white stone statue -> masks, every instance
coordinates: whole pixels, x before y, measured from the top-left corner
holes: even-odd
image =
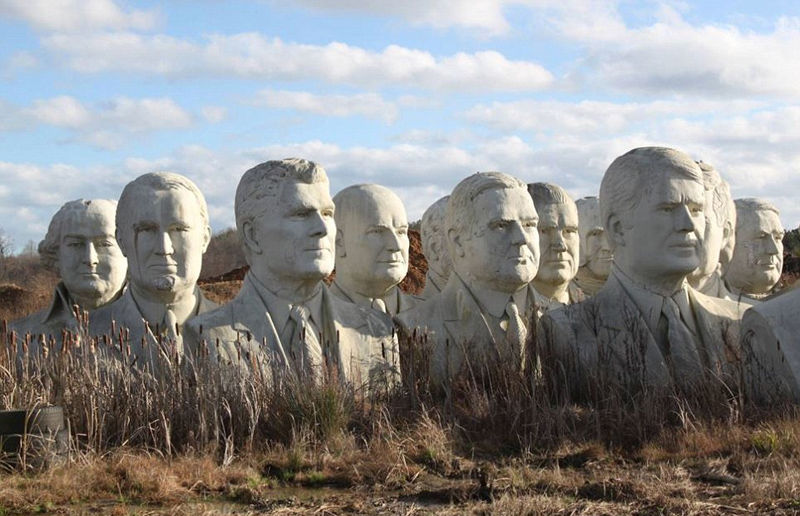
[[[126,362],[142,369],[159,367],[157,357],[162,352],[175,359],[180,359],[183,351],[180,335],[185,320],[218,306],[203,296],[196,284],[200,274],[203,255],[208,246],[211,235],[205,198],[193,182],[180,174],[164,172],[143,174],[125,186],[118,202],[116,214],[116,234],[119,245],[128,262],[128,289],[119,299],[95,312],[90,318],[90,330],[93,335],[112,334],[112,342],[116,342],[121,328],[127,329],[131,355],[122,357]]]
[[[428,267],[424,289],[421,295],[422,299],[428,299],[441,292],[448,280],[452,266],[447,246],[447,241],[445,227],[445,214],[449,196],[444,196],[431,205],[423,214],[420,225],[420,234],[423,253],[427,261]]]
[[[703,172],[704,184],[706,197],[705,208],[705,230],[701,240],[701,265],[689,275],[688,280],[691,286],[703,293],[713,297],[735,300],[722,279],[722,271],[727,269],[733,253],[735,239],[736,211],[729,187],[712,165],[701,161],[697,163]]]
[[[644,388],[681,388],[687,393],[702,381],[728,380],[734,375],[726,353],[736,346],[740,313],[737,303],[704,295],[688,286],[685,278],[700,265],[700,242],[705,223],[704,211],[705,195],[702,170],[687,154],[673,149],[658,147],[646,147],[632,150],[614,160],[603,177],[600,192],[601,217],[614,253],[614,264],[607,282],[597,295],[583,302],[550,312],[541,319],[540,348],[543,371],[558,387],[566,387],[579,398],[591,392],[593,380],[609,381],[628,392]]]
[[[347,301],[394,315],[413,306],[415,301],[413,297],[402,292],[398,286],[408,272],[409,241],[407,215],[401,200],[389,189],[374,183],[348,186],[334,196],[336,231],[336,255],[335,264],[336,276],[330,287],[330,292]]]
[[[728,287],[734,296],[752,304],[770,295],[780,279],[783,263],[783,244],[784,230],[780,221],[778,208],[766,200],[753,198],[735,199],[736,211],[736,240],[732,258],[724,277]]]
[[[538,296],[537,301],[542,312],[555,308],[585,300],[582,290],[572,282],[578,271],[580,242],[578,212],[575,203],[564,189],[553,183],[529,183],[528,190],[533,200],[539,219],[538,227],[541,256],[538,271],[533,281],[533,285]]]
[[[576,201],[579,219],[580,246],[580,265],[574,281],[586,295],[591,296],[597,294],[605,283],[611,270],[613,255],[600,214],[599,199],[595,196],[588,196]]]
[[[12,323],[11,329],[17,331],[19,339],[26,334],[53,336],[60,343],[62,329],[77,331],[77,323],[73,308],[77,304],[80,310],[92,311],[118,298],[122,291],[126,276],[127,264],[114,236],[116,201],[102,199],[86,200],[80,199],[65,203],[52,218],[46,236],[39,244],[38,249],[42,262],[46,267],[57,271],[61,281],[57,284],[50,307]]]
[[[535,294],[530,283],[536,274],[539,261],[537,214],[525,183],[514,177],[498,172],[475,173],[460,182],[453,191],[448,201],[445,222],[452,268],[448,282],[440,294],[395,317],[403,337],[408,338],[426,333],[432,346],[431,379],[441,385],[468,367],[473,374],[479,374],[484,367],[501,362],[512,368],[520,369],[524,364],[527,333],[536,318]]]
[[[335,207],[329,192],[329,182],[324,168],[310,161],[295,158],[262,163],[244,173],[237,188],[235,203],[236,225],[250,269],[236,298],[218,309],[194,318],[186,326],[185,341],[194,348],[201,346],[222,363],[234,364],[244,375],[255,371],[278,382],[286,373],[317,382],[329,375],[348,382],[356,388],[367,387],[373,382],[394,382],[399,374],[397,340],[388,315],[342,300],[331,294],[322,281],[334,268],[336,226],[334,218]]]

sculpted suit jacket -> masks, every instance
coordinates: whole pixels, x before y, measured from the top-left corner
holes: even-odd
[[[592,379],[600,380],[601,385],[614,384],[631,393],[646,388],[670,388],[676,384],[664,355],[638,307],[612,271],[604,287],[593,297],[583,302],[552,311],[542,317],[538,343],[540,358],[545,374],[558,383],[557,389],[568,388],[568,394],[579,399],[588,395]],[[689,303],[694,316],[694,324],[697,333],[694,339],[706,373],[729,380],[738,360],[738,336],[742,307],[733,302],[704,295],[687,286]],[[680,384],[686,379],[677,379]],[[690,384],[697,379],[688,379]]]
[[[147,325],[131,293],[131,289],[127,289],[125,293],[116,301],[101,308],[90,314],[90,335],[97,336],[108,334],[112,339],[112,350],[117,350],[113,353],[121,358],[117,344],[117,335],[111,335],[113,320],[118,335],[122,329],[127,329],[129,338],[130,354],[125,360],[128,364],[132,363],[140,368],[153,367],[157,364],[156,355],[162,351],[159,345],[159,336],[156,332],[156,328],[152,328]],[[205,298],[199,288],[195,286],[198,299],[195,315],[210,311],[219,305]],[[181,339],[177,339],[175,350],[167,350],[177,354],[179,358],[183,356],[184,348]],[[162,343],[166,341],[162,337],[168,333],[165,328],[159,328]]]
[[[398,313],[403,312],[412,308],[420,301],[420,298],[407,294],[400,289],[399,286],[395,286],[393,292],[388,296],[396,296],[396,304],[398,307]],[[352,303],[356,303],[351,295],[347,292],[334,280],[328,288],[330,293],[344,300]]]
[[[760,403],[785,400],[800,401],[800,290],[792,289],[765,302],[755,305],[746,311],[742,323],[742,346],[749,391],[754,400]]]
[[[486,364],[501,361],[510,361],[520,369],[525,359],[524,350],[512,350],[508,348],[504,331],[501,326],[501,319],[483,310],[468,287],[454,271],[441,293],[419,304],[412,309],[395,316],[395,322],[403,339],[411,339],[415,333],[419,336],[426,335],[431,348],[430,369],[431,378],[435,384],[443,384],[468,367],[476,374]],[[536,294],[530,283],[527,287],[526,306],[520,309],[520,316],[527,325],[529,333],[537,318]]]
[[[207,352],[212,359],[234,366],[247,375],[255,369],[266,378],[278,379],[283,374],[294,374],[289,357],[289,343],[280,342],[281,328],[277,328],[249,273],[238,295],[230,302],[215,310],[191,319],[185,326],[184,341],[195,353]],[[334,367],[342,379],[359,388],[373,382],[384,381],[395,382],[399,375],[399,361],[396,338],[388,315],[350,303],[330,294],[324,284],[321,284],[323,320],[323,350],[328,365]]]

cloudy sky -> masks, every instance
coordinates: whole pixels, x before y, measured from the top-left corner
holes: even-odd
[[[596,194],[604,169],[619,154],[640,145],[673,145],[715,165],[731,183],[735,197],[762,196],[779,205],[785,226],[795,228],[800,218],[800,21],[800,1],[782,0],[716,2],[579,0],[259,0],[248,1],[0,0],[0,226],[19,248],[43,237],[49,219],[63,202],[77,198],[116,198],[126,182],[145,172],[171,170],[191,177],[207,195],[215,232],[233,226],[233,194],[240,174],[260,161],[296,156],[316,160],[328,169],[334,192],[354,182],[376,182],[394,189],[405,202],[412,220],[471,171],[499,170],[530,181],[553,181],[577,197]]]

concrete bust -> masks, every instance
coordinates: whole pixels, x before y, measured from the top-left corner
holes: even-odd
[[[336,229],[336,277],[330,288],[331,292],[345,300],[392,315],[414,306],[413,298],[401,292],[398,286],[408,272],[409,241],[407,215],[401,200],[389,189],[374,183],[348,186],[334,196]]]
[[[447,203],[445,226],[452,268],[448,282],[441,293],[395,318],[404,337],[411,337],[415,331],[427,333],[432,344],[431,373],[434,382],[442,383],[461,372],[469,360],[475,372],[491,364],[504,363],[507,367],[519,369],[523,364],[527,331],[535,315],[535,295],[530,285],[538,269],[539,255],[538,215],[524,183],[517,178],[498,172],[475,173],[460,182],[453,191]]]
[[[445,229],[445,214],[449,196],[444,196],[427,208],[422,217],[420,225],[420,233],[423,252],[428,264],[425,286],[421,296],[423,299],[427,299],[441,292],[449,277],[452,265],[447,247],[447,237]]]
[[[116,234],[120,247],[128,262],[129,287],[122,297],[97,312],[91,319],[91,330],[95,335],[111,332],[112,323],[128,329],[132,358],[141,367],[154,366],[155,355],[162,351],[178,356],[183,353],[180,338],[181,329],[187,319],[217,306],[204,298],[196,284],[200,274],[202,257],[208,246],[211,235],[205,198],[194,183],[182,175],[167,172],[143,174],[125,186],[118,202],[116,214]],[[146,348],[142,346],[143,338],[148,344]]]
[[[579,268],[576,277],[576,282],[583,292],[588,295],[595,295],[605,283],[610,272],[613,256],[607,237],[604,225],[601,219],[599,200],[595,195],[576,200],[579,220],[580,250]]]
[[[575,203],[565,190],[557,185],[549,183],[530,183],[528,188],[539,216],[538,232],[541,255],[537,274],[533,281],[534,288],[541,297],[538,302],[546,310],[584,300],[583,292],[572,282],[578,271],[580,241],[578,212]]]
[[[736,212],[728,184],[721,177],[716,169],[711,165],[702,161],[697,163],[703,172],[703,178],[706,197],[705,208],[705,228],[701,241],[701,264],[688,278],[689,283],[700,292],[715,297],[730,299],[734,299],[722,280],[722,271],[726,269],[730,262],[734,247],[735,238]]]
[[[119,297],[125,282],[127,264],[114,236],[116,201],[102,199],[86,200],[80,199],[65,203],[52,218],[46,235],[37,248],[44,266],[57,271],[61,280],[54,293],[53,300],[47,309],[15,322],[11,326],[21,335],[25,333],[51,335],[60,338],[61,329],[76,329],[73,307],[76,303],[82,310],[93,311]]]
[[[330,293],[321,280],[332,272],[334,266],[336,227],[334,215],[336,209],[330,194],[327,174],[321,166],[303,159],[292,158],[264,162],[244,172],[237,188],[235,204],[236,224],[250,269],[236,298],[218,309],[195,318],[187,324],[186,339],[194,348],[201,347],[222,363],[234,365],[244,374],[258,373],[277,381],[288,375],[319,382],[329,374],[358,388],[376,381],[393,381],[397,373],[397,342],[387,315],[341,300]]]
[[[759,300],[769,295],[780,279],[783,263],[783,244],[784,230],[779,217],[779,210],[767,200],[753,198],[735,199],[736,213],[736,242],[731,261],[724,278],[734,296],[752,300]]]
[[[689,156],[678,150],[660,147],[646,147],[633,150],[615,159],[604,174],[600,191],[600,212],[614,256],[614,264],[607,282],[597,295],[588,300],[545,315],[542,320],[542,359],[545,369],[558,386],[568,385],[576,394],[591,392],[592,379],[611,381],[626,390],[646,388],[679,388],[689,392],[701,381],[716,381],[733,377],[728,355],[738,338],[739,313],[736,303],[703,295],[687,285],[685,278],[701,264],[700,243],[705,227],[705,193],[702,170]]]

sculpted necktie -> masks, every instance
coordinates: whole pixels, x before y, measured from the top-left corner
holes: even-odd
[[[703,366],[697,348],[695,337],[681,318],[679,306],[672,297],[665,297],[659,322],[660,346],[675,381],[682,386],[702,378]]]
[[[516,305],[512,299],[506,306],[505,313],[508,318],[508,325],[506,331],[506,338],[514,358],[519,360],[522,365],[525,349],[525,344],[527,336],[527,330]]]
[[[290,320],[294,322],[295,326],[291,340],[291,353],[298,362],[298,373],[302,376],[307,374],[317,382],[321,379],[323,358],[322,357],[322,348],[314,327],[311,323],[309,309],[302,305],[293,305],[290,311]]]

